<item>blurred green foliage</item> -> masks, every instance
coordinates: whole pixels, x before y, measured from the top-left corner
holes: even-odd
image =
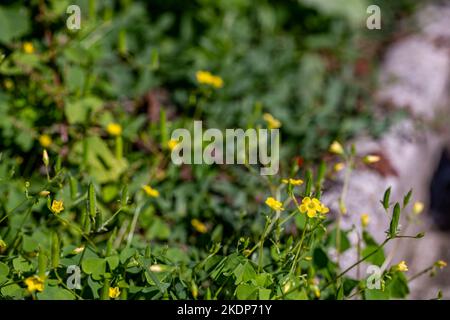
[[[384,30],[368,32],[365,27],[367,1],[270,0],[120,1],[31,0],[27,1],[3,1],[0,10],[0,235],[8,248],[0,263],[1,296],[19,298],[27,294],[19,283],[2,287],[3,279],[21,279],[38,269],[37,252],[41,256],[52,255],[52,232],[57,228],[61,245],[59,268],[78,263],[88,276],[83,279],[90,289],[83,289],[80,294],[85,298],[100,298],[113,281],[132,298],[192,298],[196,281],[202,298],[272,298],[274,284],[284,282],[268,273],[256,273],[252,262],[236,250],[244,241],[257,241],[263,229],[266,213],[259,209],[268,192],[267,186],[246,168],[230,166],[173,166],[166,145],[172,130],[180,127],[191,128],[193,119],[202,119],[207,127],[226,128],[264,126],[263,113],[269,112],[282,123],[282,174],[288,177],[294,156],[299,156],[313,164],[322,157],[333,139],[345,140],[359,133],[381,134],[394,117],[379,118],[371,112],[375,71],[383,42],[391,36],[395,19],[413,9],[413,1],[372,1],[382,7]],[[208,70],[222,78],[225,84],[219,89],[204,88],[195,81],[197,70]],[[74,298],[54,277],[38,298]],[[80,5],[82,15],[80,30],[68,30],[66,8],[72,4]],[[87,219],[88,187],[92,182],[95,187],[97,221]],[[44,189],[50,191],[50,199],[63,200],[65,209],[60,217],[53,216],[48,199],[37,194]],[[157,189],[161,196],[150,200],[140,189],[148,184]],[[124,129],[119,139],[108,134],[107,126],[116,122]],[[290,248],[286,245],[285,252],[270,252],[277,264],[286,261]],[[193,218],[203,222],[209,232],[200,234],[192,224]],[[45,167],[41,159],[44,147],[49,151],[50,167]],[[308,288],[295,293],[294,298],[314,297]],[[165,266],[156,276],[148,267],[154,264]],[[72,251],[84,243],[87,248],[80,256]],[[227,282],[229,273],[234,275],[234,285]],[[124,200],[124,186],[131,197]],[[316,263],[334,265],[327,260]],[[103,230],[104,221],[110,222]]]

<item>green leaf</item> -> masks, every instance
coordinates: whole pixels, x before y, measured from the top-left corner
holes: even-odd
[[[23,272],[28,272],[32,270],[33,268],[32,264],[24,258],[22,257],[18,257],[13,260],[13,266],[16,271]]]
[[[234,274],[236,278],[235,284],[237,285],[243,283],[253,280],[256,278],[256,273],[253,267],[250,262],[246,261],[244,264],[240,264],[234,271]]]
[[[98,137],[94,136],[78,142],[74,145],[73,150],[72,158],[75,162],[83,153],[83,144],[86,144],[86,163],[88,167],[88,173],[99,183],[106,183],[112,181],[117,181],[122,173],[128,168],[128,163],[125,158],[117,159],[103,140]]]
[[[0,262],[0,284],[6,281],[7,277],[9,273],[9,268],[5,263],[1,262]]]
[[[17,284],[9,284],[9,285],[2,287],[0,291],[3,296],[6,297],[10,297],[14,299],[19,299],[23,298],[25,292],[26,291]]]
[[[104,259],[93,257],[86,257],[82,262],[82,270],[87,274],[92,275],[93,279],[98,280],[99,280],[101,275],[105,273],[106,264],[106,260]]]
[[[327,255],[323,249],[318,247],[318,248],[315,249],[313,253],[313,261],[315,265],[316,265],[318,269],[326,268],[328,264],[329,260],[327,256]]]
[[[93,96],[87,97],[79,100],[71,101],[67,101],[65,105],[65,114],[69,123],[69,124],[84,123],[87,121],[87,117],[90,112],[94,112],[100,109],[103,103],[99,98]]]
[[[256,299],[257,298],[258,288],[252,285],[246,284],[240,284],[236,289],[236,293],[237,299],[242,300]]]
[[[340,230],[339,235],[340,233],[340,243],[339,252],[342,253],[349,249],[351,246],[351,244],[347,236],[347,232]],[[337,234],[337,230],[336,228],[331,231],[326,243],[330,246],[335,247],[337,246],[336,242]]]
[[[73,300],[75,299],[75,295],[66,289],[58,287],[52,286],[46,286],[43,292],[38,292],[36,297],[40,300]]]
[[[106,258],[106,260],[108,264],[111,271],[115,269],[119,266],[119,256],[115,255],[114,256],[110,256]]]
[[[259,299],[262,300],[268,300],[270,299],[271,291],[270,289],[263,288],[259,288]]]
[[[379,289],[365,289],[364,294],[365,299],[368,300],[387,300],[390,298],[389,293],[387,290],[383,291]]]
[[[379,250],[368,258],[365,261],[375,265],[381,266],[385,260],[385,257],[383,248],[380,248]],[[376,244],[375,246],[369,245],[371,246],[366,246],[362,251],[361,253],[362,257],[366,256],[370,254],[375,251],[378,247]]]
[[[386,290],[389,290],[391,298],[406,298],[409,293],[408,283],[407,279],[403,273],[401,272],[396,272],[392,277],[392,279],[387,282],[386,286]]]
[[[30,18],[29,11],[23,6],[12,6],[8,7],[4,6],[0,6],[0,42],[4,43],[8,43],[12,40],[17,39],[28,33],[30,29]]]

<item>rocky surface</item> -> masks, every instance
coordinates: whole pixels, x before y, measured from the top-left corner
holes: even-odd
[[[369,213],[371,217],[370,230],[379,241],[384,239],[390,218],[384,211],[379,201],[387,187],[392,186],[391,200],[399,202],[412,187],[414,191],[412,202],[421,201],[428,205],[430,179],[435,169],[443,148],[449,145],[450,135],[448,128],[450,117],[449,94],[450,62],[450,2],[445,4],[429,6],[420,10],[415,20],[418,32],[397,41],[387,51],[380,75],[380,89],[377,95],[380,107],[388,103],[395,108],[408,110],[410,116],[394,126],[380,139],[376,141],[366,137],[359,138],[354,142],[360,155],[377,153],[382,155],[384,170],[370,170],[364,167],[358,168],[352,173],[346,200],[348,212],[343,218],[344,227],[359,226],[360,213]],[[407,221],[402,221],[404,233],[415,234],[420,231],[426,231],[425,238],[418,240],[411,239],[395,240],[399,243],[387,247],[387,256],[393,249],[396,253],[391,265],[405,259],[410,267],[407,275],[413,275],[439,259],[450,261],[450,233],[437,232],[426,211],[421,214],[422,224],[407,226]],[[438,289],[442,289],[444,298],[450,299],[450,268],[446,268],[434,278],[421,277],[411,283],[411,298],[428,299],[436,297]],[[341,185],[333,192],[329,192],[325,202],[336,203],[340,193]],[[352,264],[355,260],[355,252],[350,252],[341,259],[344,266]],[[338,177],[342,183],[344,172]],[[351,237],[356,242],[356,237],[354,233]]]

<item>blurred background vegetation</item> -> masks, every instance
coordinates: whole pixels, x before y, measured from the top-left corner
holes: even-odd
[[[140,217],[134,245],[142,248],[149,242],[173,244],[170,259],[189,260],[184,246],[192,246],[190,253],[196,255],[213,241],[231,244],[242,235],[257,239],[263,217],[257,209],[269,192],[265,184],[243,166],[173,166],[167,144],[173,128],[191,128],[193,119],[204,121],[204,126],[212,128],[246,128],[264,126],[263,113],[270,113],[280,121],[282,155],[281,176],[288,176],[292,166],[319,163],[333,139],[343,141],[359,133],[381,134],[398,115],[375,115],[372,109],[377,67],[387,43],[401,34],[396,27],[397,21],[414,10],[415,0],[361,0],[223,0],[79,1],[49,0],[11,1],[3,0],[0,8],[0,235],[10,242],[17,231],[21,233],[25,252],[35,250],[36,244],[49,245],[50,222],[45,219],[48,213],[43,199],[33,210],[33,219],[22,225],[24,213],[6,218],[6,214],[21,204],[25,192],[39,192],[47,179],[42,159],[43,148],[47,148],[53,165],[62,166],[75,181],[80,194],[87,190],[80,187],[94,181],[97,190],[98,209],[106,219],[115,212],[122,187],[127,184],[131,195],[148,183],[162,195],[154,200],[154,205],[146,205]],[[369,4],[378,4],[382,9],[382,30],[368,30],[365,26]],[[197,70],[207,70],[223,79],[223,85],[220,89],[199,85],[195,77]],[[80,30],[68,30],[66,8],[72,4],[80,5],[82,16]],[[70,208],[74,203],[68,182],[50,189]],[[122,156],[115,151],[117,140],[106,131],[109,123],[118,123],[122,128]],[[191,224],[192,219],[200,219],[209,232],[201,233]],[[130,213],[118,216],[118,228],[132,217]],[[76,209],[64,211],[68,219],[76,214]],[[70,245],[73,233],[62,240]]]

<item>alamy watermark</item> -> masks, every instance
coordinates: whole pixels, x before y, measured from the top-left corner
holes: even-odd
[[[219,129],[211,128],[204,131],[202,121],[194,121],[193,137],[188,129],[181,128],[177,129],[172,132],[171,139],[178,142],[171,152],[171,161],[176,165],[187,164],[237,164],[260,165],[260,175],[274,175],[278,173],[279,167],[279,129],[248,129],[244,131],[243,129],[226,129],[225,134]]]

